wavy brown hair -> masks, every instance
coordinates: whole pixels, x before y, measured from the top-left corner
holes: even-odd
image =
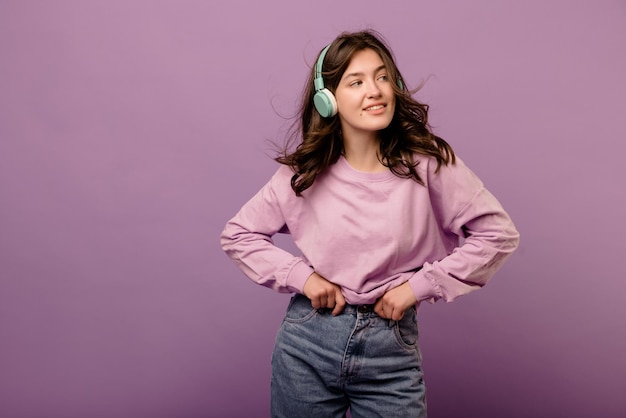
[[[412,92],[402,83],[392,83],[396,98],[395,112],[392,120],[388,127],[380,131],[381,136],[379,155],[382,164],[389,168],[396,176],[412,179],[419,183],[424,184],[416,170],[418,163],[414,158],[415,153],[436,158],[438,171],[441,165],[454,164],[455,155],[450,145],[444,140],[431,132],[428,122],[428,105],[419,102],[411,97]],[[317,176],[337,161],[343,151],[340,118],[336,115],[329,118],[322,118],[315,108],[313,98],[315,94],[314,81],[316,69],[312,66],[302,97],[302,102],[296,122],[292,126],[287,142],[275,160],[292,168],[295,173],[291,180],[291,187],[298,196],[313,184]],[[371,30],[352,33],[342,33],[331,44],[324,59],[322,70],[325,86],[333,95],[354,54],[365,49],[370,49],[379,54],[386,68],[389,79],[397,81],[402,79],[391,51],[381,35]],[[290,147],[301,138],[293,152]]]

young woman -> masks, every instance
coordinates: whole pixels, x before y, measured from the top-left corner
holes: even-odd
[[[227,224],[221,236],[221,246],[243,272],[255,282],[281,292],[294,293],[279,331],[272,359],[271,404],[273,417],[343,417],[349,407],[353,417],[422,417],[426,415],[425,387],[422,376],[415,308],[423,301],[451,300],[482,287],[517,247],[519,235],[502,206],[455,154],[449,144],[428,130],[427,106],[416,101],[404,84],[389,49],[376,32],[343,33],[321,52],[306,85],[298,125],[297,148],[290,150],[288,144],[277,160],[282,165],[264,187]],[[293,255],[273,245],[272,236],[280,231],[290,233],[301,254]]]

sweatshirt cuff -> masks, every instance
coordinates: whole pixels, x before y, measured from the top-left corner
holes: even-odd
[[[305,283],[310,276],[310,275],[314,273],[314,269],[305,263],[305,262],[301,260],[294,264],[288,275],[286,279],[286,284],[289,290],[293,292],[302,293]]]
[[[433,303],[441,297],[435,286],[425,275],[418,272],[408,281],[409,285],[413,292],[418,302],[427,301]]]

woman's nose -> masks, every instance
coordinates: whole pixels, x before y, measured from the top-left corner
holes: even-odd
[[[369,98],[380,97],[381,93],[381,91],[378,85],[374,82],[369,85],[368,91],[367,93]]]

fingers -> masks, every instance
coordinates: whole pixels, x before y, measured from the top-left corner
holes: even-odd
[[[321,288],[310,291],[308,295],[304,294],[311,300],[312,307],[316,309],[327,308],[333,308],[335,305],[336,292],[334,288]]]
[[[391,314],[389,319],[396,321],[400,321],[403,317],[404,315],[404,311],[396,309],[394,309]]]
[[[309,298],[314,309],[319,309],[324,308],[333,309],[333,315],[339,314],[345,306],[345,298],[344,298],[340,287],[330,282],[321,276],[315,273],[314,273],[306,280],[303,290],[303,294]]]
[[[314,295],[309,296],[310,301],[311,299],[311,304],[313,308],[318,309],[325,307],[326,303],[326,295],[316,294]]]
[[[383,298],[380,298],[375,302],[373,310],[379,316],[383,318],[387,318],[383,308]]]
[[[390,290],[377,300],[374,307],[374,311],[383,318],[399,321],[403,317],[406,310],[410,307],[415,305],[417,301],[408,283],[405,283],[395,288]]]
[[[385,303],[384,298],[379,298],[374,306],[374,312],[381,317],[387,319],[398,321],[402,319],[405,311],[399,307],[392,305],[394,304]]]
[[[346,303],[345,299],[339,288],[337,287],[335,294],[335,303],[334,308],[331,315],[335,316],[341,313],[345,307]]]

